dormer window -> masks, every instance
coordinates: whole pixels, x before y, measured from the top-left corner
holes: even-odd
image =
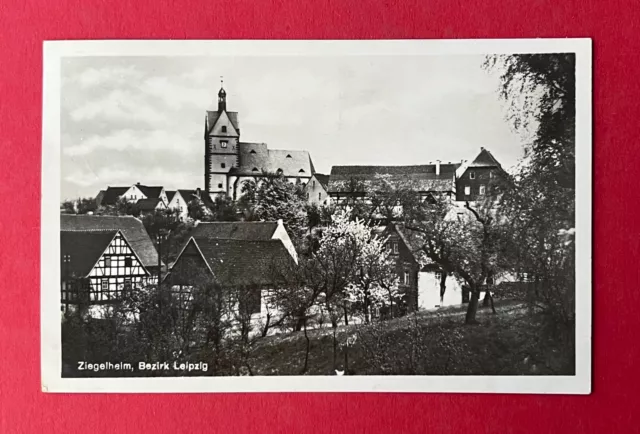
[[[299,173],[305,173],[305,172],[302,168],[301,170],[300,168]]]
[[[252,170],[252,172],[259,172],[259,170],[258,169],[254,167]]]
[[[222,148],[227,148],[228,142],[226,141],[221,141],[220,143]]]
[[[221,163],[221,168],[225,168],[226,166],[226,164],[225,163]]]
[[[283,170],[280,168],[278,169],[277,169],[276,173],[277,175],[281,175],[283,174]]]
[[[475,179],[475,172],[470,172],[469,175],[470,179]]]
[[[286,158],[292,158],[292,157],[289,153],[288,155],[287,153]]]
[[[225,125],[224,124],[221,128],[221,132],[223,133],[227,133],[227,126]]]
[[[251,154],[256,154],[256,151],[255,150],[251,150],[250,153]]]

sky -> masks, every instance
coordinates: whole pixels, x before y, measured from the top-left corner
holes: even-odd
[[[108,186],[128,186],[138,182],[148,185],[161,185],[168,189],[193,189],[204,185],[204,120],[206,110],[216,110],[221,75],[227,95],[227,110],[239,112],[241,141],[267,143],[270,149],[309,150],[317,172],[329,174],[333,165],[385,165],[424,164],[435,160],[459,162],[464,159],[473,160],[482,147],[488,148],[507,170],[516,164],[523,154],[523,142],[505,119],[506,108],[498,96],[499,84],[497,76],[482,69],[483,56],[426,56],[191,57],[84,57],[64,58],[62,64],[61,111],[61,198],[93,197]]]

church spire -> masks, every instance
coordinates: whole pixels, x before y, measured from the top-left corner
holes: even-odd
[[[223,83],[223,78],[221,75],[221,87],[219,92],[218,93],[218,110],[219,112],[226,111],[226,91],[224,90]]]

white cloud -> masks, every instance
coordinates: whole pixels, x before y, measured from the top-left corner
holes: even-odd
[[[146,79],[142,84],[140,90],[144,93],[159,98],[164,101],[166,105],[173,109],[178,109],[186,105],[192,105],[200,107],[205,106],[210,99],[210,95],[198,88],[193,87],[188,84],[182,83],[178,80],[170,80],[166,77],[157,76]]]
[[[123,84],[135,80],[140,80],[144,75],[133,66],[125,67],[117,67],[110,67],[96,68],[90,67],[77,74],[72,77],[71,81],[80,85],[81,87],[86,88],[105,85]]]
[[[136,151],[165,152],[168,150],[173,150],[184,152],[194,147],[194,140],[190,139],[190,136],[171,131],[160,130],[144,131],[137,131],[129,129],[122,129],[105,136],[93,135],[85,139],[82,139],[80,143],[67,145],[64,142],[62,148],[64,154],[71,157],[78,157],[87,155],[97,150],[126,151]]]
[[[166,113],[158,110],[146,100],[143,96],[124,89],[117,89],[108,93],[105,97],[96,99],[88,100],[82,105],[71,110],[70,115],[72,120],[77,122],[87,120],[92,120],[98,118],[108,121],[124,121],[143,122],[152,125],[162,124],[165,121]]]
[[[185,170],[175,170],[170,173],[171,185],[165,184],[168,177],[167,170],[159,167],[148,171],[143,174],[137,174],[132,171],[118,167],[107,166],[94,171],[89,170],[85,171],[78,168],[64,177],[64,181],[83,187],[94,187],[96,194],[100,190],[105,189],[109,186],[128,186],[140,182],[147,185],[161,185],[168,189],[185,188],[193,188],[198,185],[201,180],[200,174],[195,174]]]

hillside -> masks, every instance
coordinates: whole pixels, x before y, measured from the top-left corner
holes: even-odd
[[[490,309],[480,309],[477,316],[478,325],[464,325],[465,306],[457,306],[428,312],[424,311],[401,318],[367,325],[352,325],[339,327],[336,331],[335,369],[342,371],[347,367],[347,375],[572,375],[574,362],[561,352],[563,344],[544,328],[541,315],[512,300],[496,301],[497,314],[492,314]],[[306,341],[303,331],[289,334],[268,337],[258,341],[250,356],[253,375],[300,375],[304,365]],[[307,375],[334,375],[333,328],[308,331],[310,347]],[[349,339],[352,346],[346,347],[345,343]]]

